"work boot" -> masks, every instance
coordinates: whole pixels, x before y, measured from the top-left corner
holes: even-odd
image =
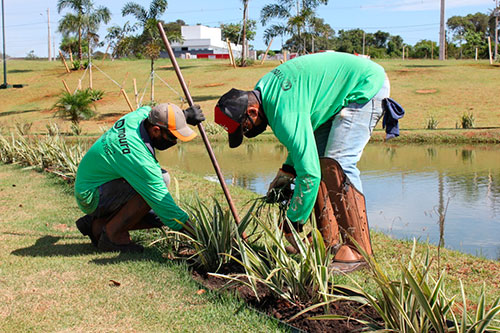
[[[347,274],[364,268],[368,267],[368,265],[366,261],[349,262],[350,263],[344,262],[332,261],[328,267],[329,272],[332,274]]]
[[[98,242],[98,249],[107,252],[112,252],[141,253],[144,251],[144,247],[140,245],[133,242],[126,244],[117,244],[112,242],[107,235],[104,227],[101,234],[100,238]]]
[[[85,215],[76,221],[76,225],[78,229],[84,236],[88,236],[95,247],[97,247],[98,243],[98,239],[93,235],[92,230],[92,223],[94,219],[93,217],[89,215]]]

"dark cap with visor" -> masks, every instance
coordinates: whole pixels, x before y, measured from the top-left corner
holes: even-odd
[[[243,141],[243,132],[241,124],[245,118],[246,111],[248,107],[248,92],[236,89],[233,88],[221,97],[215,107],[214,114],[215,122],[224,128],[228,133],[229,146],[232,148],[238,147]]]

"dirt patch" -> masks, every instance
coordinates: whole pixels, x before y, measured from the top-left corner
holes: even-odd
[[[429,94],[436,93],[437,91],[437,89],[421,89],[414,91],[419,94]]]
[[[228,280],[222,278],[209,275],[203,272],[193,271],[193,278],[208,289],[215,290],[219,290],[225,287],[229,290],[237,293],[245,302],[258,311],[275,318],[287,324],[304,331],[309,332],[350,332],[362,329],[364,326],[354,320],[312,320],[308,318],[326,314],[323,308],[318,308],[308,312],[291,321],[292,317],[313,304],[293,304],[285,300],[277,298],[273,295],[269,289],[262,285],[258,286],[258,299],[250,288],[242,285],[227,287]],[[349,301],[338,301],[330,305],[327,314],[343,315],[366,320],[367,317],[374,318],[379,318],[371,308],[366,307],[362,307],[357,303]],[[223,267],[220,274],[229,274],[231,267]]]
[[[226,84],[224,83],[209,83],[207,84],[196,86],[196,88],[203,88],[214,87],[223,86]]]

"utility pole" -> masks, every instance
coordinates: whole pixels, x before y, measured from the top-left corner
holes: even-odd
[[[362,49],[362,53],[364,56],[365,52],[365,33],[363,30],[363,36]]]
[[[6,59],[6,53],[5,30],[5,26],[4,7],[4,0],[2,0],[2,20],[3,48],[3,70],[4,82],[2,86],[4,89],[9,87],[7,83],[7,78]]]
[[[440,31],[439,52],[439,60],[445,60],[445,42],[446,44],[445,35],[445,0],[441,0],[440,21]]]
[[[494,59],[497,60],[498,58],[498,18],[500,14],[500,10],[498,6],[498,0],[496,0],[496,4],[494,12],[495,18],[495,44]]]
[[[50,22],[50,8],[47,8],[47,15],[48,33],[48,60],[49,62],[52,61],[51,50],[51,39]]]

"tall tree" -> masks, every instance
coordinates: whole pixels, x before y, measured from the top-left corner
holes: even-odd
[[[160,16],[167,10],[167,0],[151,0],[149,11],[139,4],[133,2],[129,2],[125,4],[122,10],[122,16],[131,15],[140,22],[139,23],[143,30],[139,38],[143,50],[151,60],[151,71],[153,71],[154,65],[154,60],[158,58],[161,50],[161,39],[157,27],[158,22],[160,22]]]
[[[220,27],[222,35],[223,40],[227,39],[231,42],[238,45],[241,41],[242,23],[231,23],[229,24],[221,24]],[[255,39],[256,31],[256,26],[257,22],[254,20],[247,20],[246,38],[249,42]]]
[[[62,10],[67,9],[71,10],[75,13],[66,13],[59,22],[59,26],[58,29],[63,35],[68,36],[71,34],[76,33],[78,37],[78,56],[81,63],[83,57],[82,50],[82,36],[85,36],[89,43],[89,45],[91,40],[97,41],[98,37],[97,32],[101,23],[108,23],[111,17],[111,14],[108,8],[101,6],[95,7],[92,0],[58,0],[57,9],[60,14]]]
[[[296,47],[298,52],[305,53],[305,41],[302,35],[306,27],[310,26],[315,17],[315,9],[322,4],[326,5],[329,0],[299,0],[295,1],[285,0],[276,0],[276,3],[264,6],[261,11],[261,21],[262,25],[267,25],[271,19],[282,19],[284,22],[278,24],[274,24],[267,28],[265,34],[265,38],[268,39],[284,34],[289,35],[294,39],[301,41]]]

